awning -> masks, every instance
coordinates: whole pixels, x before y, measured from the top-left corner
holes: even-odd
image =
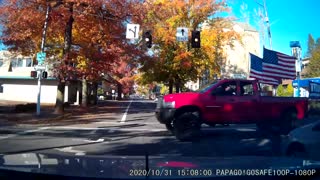
[[[313,82],[320,83],[320,77],[316,77],[318,78],[311,78],[296,80],[292,81],[293,88],[294,87],[298,87],[299,84],[300,86],[301,87],[309,87],[309,83],[310,81]]]

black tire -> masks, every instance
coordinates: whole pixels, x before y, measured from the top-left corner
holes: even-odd
[[[303,145],[301,144],[293,144],[291,145],[290,145],[286,153],[286,156],[298,158],[308,158],[308,155]]]
[[[172,134],[174,134],[174,129],[173,124],[171,121],[170,123],[166,123],[165,126],[168,131]]]
[[[287,135],[289,132],[297,127],[296,125],[297,121],[297,112],[294,110],[290,110],[288,111],[283,113],[281,120],[280,118],[279,126],[280,130],[280,134],[285,135]]]
[[[175,120],[173,124],[174,129],[174,133],[177,139],[181,141],[190,141],[195,140],[200,136],[201,130],[200,132],[201,126],[199,114],[198,112],[186,112],[181,114],[175,119]]]
[[[273,125],[269,123],[271,122],[260,122],[256,124],[256,133],[258,133],[258,134],[263,136],[267,136],[271,134],[276,134],[273,131],[272,126]]]
[[[268,131],[269,127],[265,122],[260,122],[256,124],[256,128],[258,132],[259,131],[263,132]]]

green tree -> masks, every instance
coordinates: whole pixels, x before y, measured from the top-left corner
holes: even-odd
[[[291,82],[290,84],[288,84],[286,91],[287,96],[288,96],[292,97],[294,92],[294,89]]]
[[[315,41],[311,33],[310,35],[309,33],[308,38],[308,47],[307,56],[309,56],[310,57],[315,47]]]
[[[277,96],[283,96],[284,94],[284,89],[283,85],[280,84],[277,88]]]
[[[313,39],[312,41],[312,36],[310,36],[310,38],[308,41],[308,50],[310,54],[310,61],[308,65],[307,70],[306,77],[310,78],[311,77],[320,77],[320,38],[317,38],[317,40],[315,43]]]
[[[284,85],[279,85],[277,89],[277,96],[286,97],[292,97],[293,95],[294,89],[291,83],[286,87],[286,88],[282,86]]]

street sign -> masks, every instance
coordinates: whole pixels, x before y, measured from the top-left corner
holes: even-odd
[[[45,66],[41,66],[40,64],[40,66],[38,65],[34,67],[36,71],[43,71],[47,68]]]
[[[239,79],[246,79],[246,75],[244,74],[232,74],[232,78]]]
[[[46,58],[46,53],[44,52],[40,52],[36,54],[36,58],[38,62],[38,65],[42,65],[44,62]]]
[[[184,27],[178,27],[177,30],[176,35],[177,41],[184,42],[188,41],[188,28]]]
[[[139,37],[139,29],[140,25],[138,24],[127,24],[126,37],[126,39],[138,39]]]

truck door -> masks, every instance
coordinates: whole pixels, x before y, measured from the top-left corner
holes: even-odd
[[[237,99],[237,105],[239,108],[239,120],[242,122],[255,122],[257,119],[259,115],[259,107],[258,98],[259,94],[254,90],[254,85],[252,81],[240,81],[239,84],[240,91],[239,95],[240,94]]]
[[[206,110],[205,117],[204,117],[207,121],[215,123],[231,123],[235,118],[235,114],[237,90],[237,85],[236,81],[228,81],[218,86],[211,91],[209,96],[207,97],[209,98],[204,101],[205,108]]]

